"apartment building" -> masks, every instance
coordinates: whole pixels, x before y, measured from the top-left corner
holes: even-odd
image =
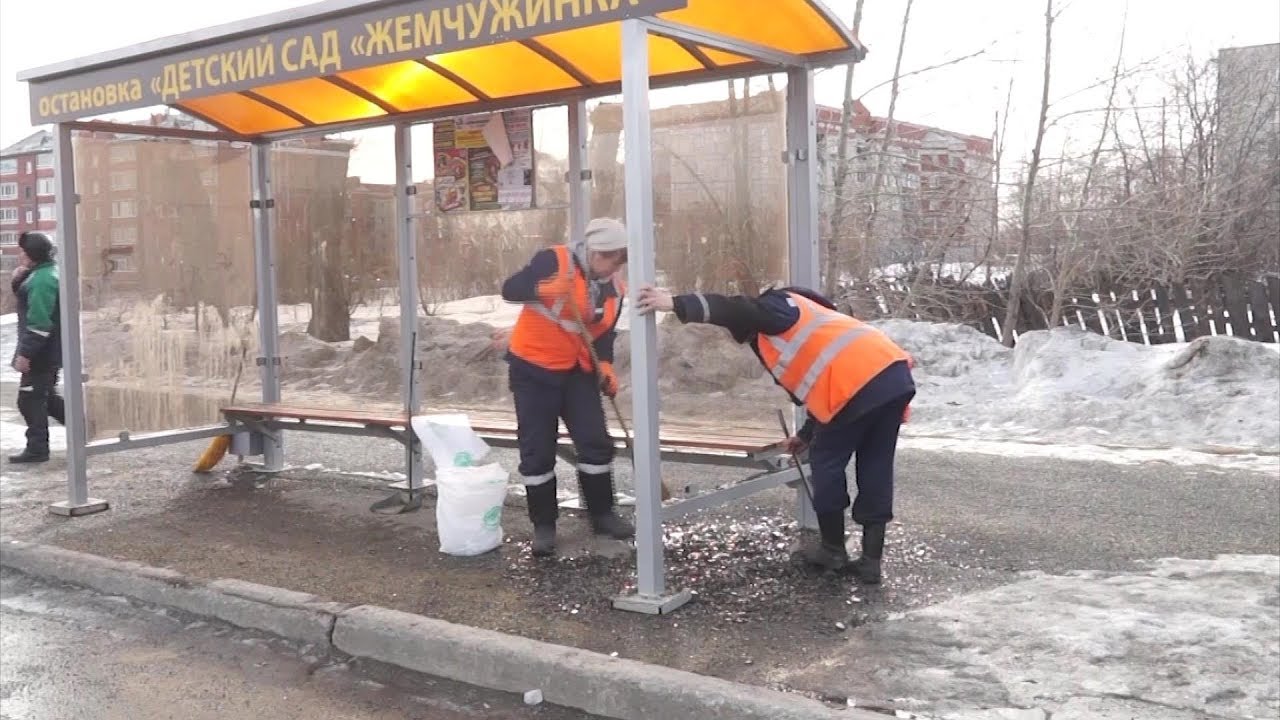
[[[5,272],[10,270],[16,263],[19,250],[17,244],[20,234],[27,231],[41,231],[47,233],[56,240],[56,191],[53,166],[53,136],[48,130],[41,130],[0,151],[0,264]]]

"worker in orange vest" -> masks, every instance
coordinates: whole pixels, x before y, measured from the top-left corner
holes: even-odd
[[[558,513],[556,465],[559,422],[562,418],[575,448],[579,486],[594,533],[624,540],[634,536],[634,527],[616,514],[612,469],[615,445],[609,434],[600,393],[613,397],[618,391],[618,380],[613,365],[616,326],[622,312],[625,287],[618,273],[627,260],[626,228],[617,219],[599,218],[588,223],[583,238],[536,252],[529,264],[503,282],[502,295],[506,301],[524,304],[511,336],[507,357],[518,426],[519,474],[526,489],[529,516],[534,528],[532,551],[536,557],[554,554]],[[600,364],[596,367],[583,335],[584,326]]]
[[[835,309],[834,304],[816,292],[800,288],[771,289],[755,297],[695,293],[675,296],[663,289],[645,285],[638,293],[638,312],[673,311],[682,322],[710,323],[728,329],[736,342],[748,344],[778,384],[788,392],[795,404],[804,406],[808,418],[795,437],[788,439],[788,448],[798,454],[809,450],[813,502],[820,528],[820,542],[802,547],[798,557],[811,565],[834,571],[850,570],[867,584],[880,583],[886,524],[893,519],[893,469],[899,430],[915,392],[910,356],[880,331]],[[845,468],[855,454],[857,495],[851,506],[853,521],[862,526],[862,553],[850,564],[845,542],[844,509],[850,505]]]

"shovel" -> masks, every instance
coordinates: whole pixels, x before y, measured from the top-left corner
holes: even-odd
[[[576,322],[580,335],[588,350],[593,366],[593,373],[599,386],[602,379],[599,372],[600,361],[594,347],[594,341],[586,327],[584,318],[575,298],[570,294],[569,299],[576,317]],[[631,456],[634,470],[634,448],[629,430],[619,407],[616,397],[610,396],[609,398],[616,418],[624,436],[624,445]],[[661,500],[664,502],[672,498],[672,494],[664,478],[660,478]]]

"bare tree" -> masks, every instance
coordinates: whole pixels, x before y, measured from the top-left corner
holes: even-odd
[[[1090,252],[1085,248],[1087,241],[1081,237],[1083,212],[1090,202],[1090,193],[1115,111],[1115,101],[1121,75],[1127,29],[1127,7],[1121,23],[1120,37],[1101,126],[1088,163],[1076,206],[1076,212],[1063,215],[1064,228],[1068,236],[1067,247],[1054,246],[1051,260],[1055,271],[1050,273],[1053,293],[1053,299],[1048,321],[1049,327],[1057,327],[1062,324],[1063,309],[1067,295],[1075,290],[1075,285],[1089,265]]]
[[[1027,268],[1031,246],[1033,205],[1036,178],[1040,169],[1042,148],[1048,117],[1051,68],[1052,28],[1055,17],[1053,11],[1053,0],[1046,0],[1045,23],[1045,43],[1043,67],[1043,82],[1037,132],[1023,190],[1021,240],[1020,247],[1010,286],[1006,315],[1002,327],[1002,341],[1005,346],[1012,347],[1015,341],[1014,334],[1024,289],[1027,285]]]
[[[885,173],[885,163],[895,132],[894,120],[901,76],[901,69],[913,0],[907,0],[904,12],[891,87],[890,100],[884,133],[881,143],[872,182],[870,209],[867,216],[858,258],[859,277],[867,277],[871,266],[872,246],[875,237],[877,217],[881,208],[881,191],[883,186]]]
[[[853,88],[854,71],[856,63],[851,61],[845,67],[845,80],[836,159],[833,178],[833,202],[830,217],[830,225],[824,273],[824,290],[829,297],[834,297],[839,283],[838,260],[847,204],[844,199],[844,190],[849,171],[848,144],[854,111]],[[852,28],[855,37],[860,32],[864,0],[857,0],[854,12]]]

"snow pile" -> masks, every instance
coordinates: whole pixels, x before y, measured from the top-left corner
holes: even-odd
[[[1280,352],[1272,345],[1224,337],[1203,337],[1189,344],[1146,346],[1122,342],[1072,328],[1023,334],[1013,352],[973,329],[949,325],[893,320],[877,324],[914,355],[919,388],[909,432],[989,439],[997,438],[1152,447],[1225,447],[1280,452]]]
[[[838,687],[851,696],[880,705],[910,705],[910,710],[950,717],[981,707],[1038,708],[1055,718],[1108,718],[1275,717],[1280,707],[1280,658],[1275,641],[1280,632],[1279,558],[1273,555],[1220,555],[1212,560],[1162,559],[1143,571],[1119,574],[1084,571],[1063,576],[1032,574],[1025,580],[985,592],[964,596],[865,627],[848,644],[786,679],[793,686]],[[874,668],[866,670],[866,657],[878,658]]]
[[[1072,329],[1026,333],[1013,351],[974,329],[961,325],[888,320],[873,323],[914,355],[918,388],[907,436],[1147,448],[1220,449],[1280,454],[1280,347],[1226,337],[1201,338],[1191,343],[1147,347]],[[240,360],[237,330],[210,326],[197,335],[190,314],[172,313],[144,303],[126,313],[85,314],[86,366],[96,385],[183,387],[224,398]],[[713,326],[683,325],[669,315],[658,320],[658,375],[663,417],[718,425],[775,428],[773,410],[788,403],[748,348],[734,342],[726,331]],[[511,326],[521,309],[493,295],[437,305],[431,317],[419,317],[417,350],[422,396],[430,405],[511,410],[505,354]],[[399,404],[401,381],[398,306],[392,303],[358,308],[352,319],[352,342],[326,343],[306,335],[306,306],[283,308],[280,314],[285,396],[321,403],[327,395],[342,393],[360,402]],[[630,326],[634,313],[627,313],[614,348],[624,411],[630,408]],[[6,350],[13,345],[13,316],[3,317]],[[251,365],[244,374],[244,392],[251,393],[257,376]],[[17,375],[5,367],[3,380],[14,383]]]

